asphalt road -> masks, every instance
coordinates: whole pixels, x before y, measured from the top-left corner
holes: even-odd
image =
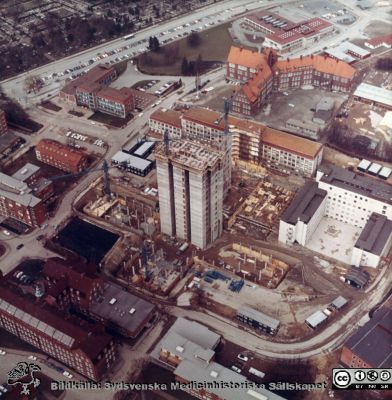
[[[266,2],[243,0],[229,0],[214,4],[172,20],[154,26],[135,33],[135,38],[127,40],[120,38],[70,56],[53,62],[5,80],[0,83],[3,89],[9,96],[14,98],[25,104],[35,102],[41,98],[42,94],[36,96],[34,93],[26,94],[23,88],[25,78],[28,76],[37,76],[46,77],[54,73],[60,73],[68,69],[87,62],[98,55],[127,45],[132,45],[131,48],[96,62],[93,66],[100,62],[107,62],[118,57],[126,54],[146,51],[147,42],[136,44],[143,40],[147,40],[151,36],[157,36],[161,42],[166,39],[176,40],[173,38],[180,33],[189,32],[193,29],[196,30],[205,30],[217,24],[222,23],[248,10],[252,10],[256,8],[270,6],[284,2],[281,0],[270,2]],[[72,74],[58,78],[59,82],[57,82],[53,79],[46,80],[46,85],[43,90],[46,96],[56,93],[63,84],[66,78]],[[176,29],[187,24],[191,25],[184,28]],[[163,36],[159,36],[163,32],[168,32]],[[75,72],[80,72],[84,69],[82,69]],[[219,18],[222,22],[217,22]]]

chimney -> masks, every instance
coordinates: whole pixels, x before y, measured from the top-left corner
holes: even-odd
[[[290,58],[288,56],[287,58],[287,62],[290,62]]]
[[[315,58],[314,57],[312,53],[311,55],[311,59]]]
[[[301,54],[300,59],[301,60],[303,60],[303,56]]]

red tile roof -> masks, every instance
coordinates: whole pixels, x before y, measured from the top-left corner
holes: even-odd
[[[387,44],[388,45],[392,45],[392,34],[388,35],[385,35],[376,37],[371,39],[365,42],[367,43],[364,44],[368,44],[372,46],[377,46],[383,43]]]
[[[169,110],[160,108],[152,113],[149,118],[169,125],[170,125],[174,126],[178,128],[181,128],[181,112],[173,110]]]
[[[2,285],[0,292],[0,299],[5,301],[24,312],[26,314],[34,318],[37,324],[41,321],[44,328],[48,325],[48,332],[41,330],[42,334],[47,336],[66,348],[83,350],[92,360],[108,345],[112,338],[104,332],[101,326],[96,324],[93,325],[84,320],[64,313],[58,309],[43,303],[37,302],[34,296],[24,295]],[[14,315],[15,318],[24,323],[20,315]],[[59,335],[53,335],[53,329],[59,331]],[[69,338],[63,339],[61,333]]]
[[[330,57],[316,55],[314,56],[309,56],[298,58],[285,60],[281,60],[276,63],[274,67],[277,71],[284,72],[294,71],[297,69],[301,69],[308,66],[313,68],[318,71],[350,79],[354,77],[355,73],[355,69],[345,62],[330,58]]]
[[[248,68],[256,68],[261,65],[265,62],[265,55],[256,51],[249,50],[233,46],[232,45],[228,57],[227,62],[232,64],[244,66]]]
[[[108,100],[120,103],[125,104],[129,103],[132,99],[133,97],[133,93],[128,90],[126,89],[128,88],[117,89],[109,87],[108,87],[101,89],[97,94],[97,96]]]
[[[49,139],[43,139],[36,145],[35,150],[46,156],[50,156],[56,159],[60,159],[63,161],[67,160],[67,164],[70,165],[77,166],[85,160],[87,156],[82,150],[76,149],[68,146],[59,142]]]

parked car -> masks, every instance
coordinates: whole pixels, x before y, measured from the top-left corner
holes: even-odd
[[[65,376],[69,379],[72,379],[73,377],[73,375],[67,371],[64,371],[63,374]]]
[[[240,353],[241,354],[238,354],[237,358],[243,361],[247,362],[249,358],[246,356]]]
[[[36,361],[37,359],[37,357],[32,355],[31,355],[27,358],[30,360]]]
[[[240,374],[241,373],[241,369],[234,365],[230,367],[232,368],[231,369],[236,372]]]
[[[17,248],[15,249],[19,250],[24,247],[24,244],[21,243],[15,247]]]

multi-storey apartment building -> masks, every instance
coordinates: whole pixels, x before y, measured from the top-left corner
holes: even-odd
[[[126,292],[120,287],[101,278],[97,273],[95,265],[74,264],[73,266],[65,265],[62,259],[49,259],[45,264],[42,272],[49,294],[56,300],[56,304],[60,309],[67,310],[71,307],[81,313],[95,320],[99,321],[104,325],[126,337],[136,338],[146,326],[149,321],[153,319],[155,309],[154,305],[130,293]]]
[[[66,172],[72,173],[76,173],[80,172],[86,168],[88,164],[88,157],[83,151],[68,146],[56,141],[48,139],[43,139],[35,146],[35,153],[38,160],[42,162],[53,166]]]
[[[7,133],[8,131],[8,127],[5,113],[4,111],[0,109],[0,136]]]
[[[34,195],[32,190],[26,183],[0,172],[0,215],[13,218],[35,228],[42,225],[46,217],[45,212],[45,208],[42,200]]]
[[[83,320],[62,312],[58,308],[50,306],[50,298],[44,294],[40,297],[26,294],[16,289],[2,284],[0,292],[0,327],[49,355],[62,362],[81,374],[94,381],[100,381],[103,377],[112,367],[116,358],[116,346],[113,337],[107,334],[96,325],[92,325]]]
[[[306,85],[311,85],[330,90],[334,90],[344,92],[348,92],[351,88],[355,73],[355,69],[348,64],[342,61],[336,60],[326,56],[311,55],[309,56],[292,59],[280,60],[275,64],[274,85],[277,90],[282,90],[299,87]]]
[[[298,192],[289,206],[284,212],[281,217],[279,227],[279,241],[287,244],[296,242],[303,246],[305,246],[316,229],[324,215],[327,192],[319,188],[317,182],[307,182]]]
[[[182,112],[168,109],[162,109],[162,108],[152,113],[149,119],[149,127],[152,132],[158,133],[160,137],[163,137],[164,132],[167,130],[170,138],[177,139],[182,136],[182,129],[181,120]]]
[[[258,53],[247,50],[232,47],[228,55],[226,78],[233,80],[239,79],[235,71],[246,70],[248,74],[244,75],[244,80],[249,77],[243,85],[236,89],[236,95],[232,97],[232,111],[244,115],[254,115],[260,112],[261,107],[267,104],[268,98],[273,90],[284,90],[309,85],[320,87],[325,89],[346,92],[350,90],[356,71],[347,63],[324,56],[309,56],[277,61],[276,53],[271,49],[264,49],[263,53]],[[250,59],[253,59],[253,63],[257,68],[249,69]],[[238,56],[243,53],[244,57]]]
[[[97,109],[102,112],[124,118],[134,109],[134,98],[132,89],[124,88],[119,90],[107,87],[108,88],[101,89],[97,94]]]
[[[233,46],[232,46],[229,53],[226,65],[226,78],[232,81],[244,83],[250,79],[259,69],[268,65],[268,56],[270,52],[260,53],[259,52]]]
[[[245,22],[248,26],[257,31],[262,32],[266,35],[265,39],[264,46],[273,48],[281,54],[287,53],[297,49],[305,48],[325,37],[332,34],[334,30],[334,25],[318,17],[296,23],[284,18],[277,14],[269,11],[261,11],[246,16]]]
[[[130,88],[124,87],[119,89],[108,87],[109,84],[116,79],[117,75],[114,67],[105,65],[98,65],[90,70],[84,75],[67,84],[59,93],[59,97],[75,105],[84,106],[92,110],[116,116],[122,118],[126,118],[134,108],[138,108],[143,109],[157,99],[153,94],[146,93]]]
[[[223,216],[223,171],[222,166],[224,153],[190,141],[189,140],[171,142],[168,150],[162,143],[157,147],[155,153],[157,168],[157,176],[159,195],[161,226],[161,232],[171,236],[176,236],[189,242],[200,248],[204,248],[220,236],[222,232]]]
[[[93,88],[99,89],[108,85],[114,80],[115,80],[117,76],[115,68],[112,66],[101,64],[94,67],[90,70],[84,75],[77,78],[73,80],[66,85],[60,90],[59,95],[60,99],[64,100],[72,104],[77,105],[77,98],[76,93],[78,88],[86,87],[87,91]]]
[[[282,215],[279,227],[279,241],[287,244],[298,243],[304,246],[309,242],[322,217],[328,217],[362,229],[361,233],[353,248],[350,263],[358,267],[360,266],[377,267],[382,257],[387,255],[392,245],[392,189],[390,185],[336,166],[327,166],[321,165],[317,171],[315,183],[307,183],[297,194],[288,208]]]
[[[263,132],[262,139],[262,152],[261,159],[269,166],[273,168],[280,169],[293,172],[303,176],[310,177],[314,175],[322,160],[323,150],[323,146],[319,143],[303,138],[297,137],[293,135],[268,128]]]
[[[336,166],[327,166],[321,165],[317,172],[316,177],[320,188],[326,190],[328,194],[325,213],[329,217],[362,228],[364,227],[373,212],[384,215],[390,220],[392,220],[392,186],[385,183],[374,179]]]
[[[386,215],[381,215],[377,213],[372,213],[353,248],[351,260],[351,264],[357,267],[364,266],[377,267],[381,261],[382,257],[387,256],[392,244],[392,220],[387,219]]]
[[[232,161],[240,160],[258,164],[263,163],[275,168],[283,168],[308,177],[313,176],[322,159],[323,148],[321,144],[267,127],[261,123],[229,116],[228,121],[231,144],[231,157]],[[224,136],[224,123],[222,114],[211,110],[196,107],[183,113],[175,112],[176,126],[179,118],[182,127],[181,134],[177,126],[174,138],[183,137],[188,137],[194,140],[209,144],[215,140],[218,145]],[[162,137],[165,129],[173,125],[172,115],[158,110],[159,115],[151,114],[150,128]]]

